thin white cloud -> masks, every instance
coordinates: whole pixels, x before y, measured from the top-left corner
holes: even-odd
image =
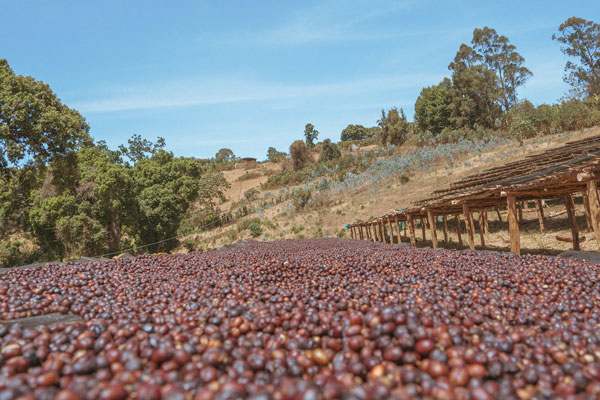
[[[384,15],[389,15],[418,3],[416,0],[404,0],[391,3],[385,2],[378,4],[372,1],[361,1],[347,2],[342,6],[337,2],[322,2],[313,7],[302,10],[283,23],[265,29],[238,33],[234,35],[217,37],[211,36],[205,36],[201,37],[203,43],[216,44],[220,45],[227,44],[279,45],[290,46],[317,43],[340,42],[374,41],[416,36],[424,33],[414,32],[406,32],[402,33],[373,30],[356,29],[362,24],[371,22]]]
[[[323,97],[352,95],[364,93],[377,93],[423,86],[423,82],[437,81],[442,78],[436,75],[418,74],[396,77],[370,78],[365,79],[301,85],[291,85],[227,79],[215,79],[208,81],[202,81],[191,79],[186,79],[180,82],[161,83],[140,87],[127,87],[115,88],[113,94],[92,100],[76,102],[75,107],[84,113],[97,113],[157,109],[171,107],[183,107],[256,101],[268,101],[288,99],[309,99],[317,97]]]

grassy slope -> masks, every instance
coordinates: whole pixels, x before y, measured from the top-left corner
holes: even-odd
[[[365,188],[357,193],[348,193],[331,199],[327,206],[288,214],[286,202],[263,212],[262,219],[269,221],[273,228],[263,225],[263,234],[267,241],[287,238],[333,236],[347,223],[380,215],[391,209],[406,207],[416,200],[427,198],[431,192],[463,177],[480,172],[484,169],[501,165],[562,144],[567,141],[579,139],[600,134],[600,127],[593,128],[564,135],[527,140],[521,147],[516,142],[499,146],[492,151],[485,152],[473,157],[455,159],[451,168],[446,162],[440,162],[425,172],[418,172],[410,176],[410,182],[403,184],[391,180],[374,188],[375,192],[368,193]],[[572,248],[570,243],[556,241],[556,235],[570,236],[566,214],[546,220],[546,232],[543,236],[538,232],[537,216],[536,212],[524,212],[524,223],[521,227],[521,245],[524,252],[552,254]],[[249,237],[249,231],[238,232],[237,226],[233,224],[207,232],[190,236],[202,249],[215,248]],[[243,181],[237,180],[246,170],[231,170],[224,174],[233,187],[227,192],[228,200],[221,208],[228,211],[232,201],[238,201],[245,191],[252,187],[260,189],[260,184],[266,181],[266,175]],[[494,213],[489,213],[490,234],[486,236],[486,243],[491,249],[507,250],[509,246],[506,217],[501,224]],[[581,234],[588,238],[581,246],[583,250],[596,250],[597,246],[592,234],[587,233],[580,197],[575,201]],[[444,247],[456,247],[457,238],[453,219],[449,219],[450,243]],[[550,202],[545,215],[564,210],[564,205],[559,202]],[[252,171],[278,168],[275,164],[267,163]],[[421,242],[418,246],[428,246],[430,242]],[[438,238],[444,238],[440,229]],[[247,218],[257,217],[256,213]],[[479,244],[479,234],[475,243]],[[421,237],[419,228],[417,238]]]

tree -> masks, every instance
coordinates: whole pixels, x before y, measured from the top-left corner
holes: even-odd
[[[307,123],[305,127],[304,133],[306,146],[310,148],[314,147],[315,145],[314,141],[317,139],[319,133],[311,123]]]
[[[361,125],[356,125],[350,124],[341,132],[340,139],[341,141],[358,140],[363,140],[368,137],[370,133],[368,129]]]
[[[165,144],[165,139],[159,136],[156,143],[142,137],[138,134],[134,134],[128,141],[128,146],[119,145],[119,151],[133,163],[149,158],[159,150],[164,148]],[[106,147],[104,142],[99,145]]]
[[[160,150],[150,158],[142,160],[134,165],[132,172],[133,183],[139,210],[137,242],[143,244],[160,241],[175,236],[178,228],[189,206],[198,196],[199,187],[200,167],[198,163],[192,160],[181,157],[175,158],[171,152]],[[151,249],[172,247],[176,242],[172,241],[155,245]]]
[[[462,44],[453,61],[448,67],[452,72],[451,108],[452,112],[451,123],[458,128],[473,129],[476,125],[489,128],[494,127],[496,119],[501,116],[502,111],[497,102],[500,97],[500,91],[496,74],[484,64],[480,63],[481,57],[470,46]]]
[[[559,33],[552,36],[553,40],[556,40],[562,44],[561,51],[565,54],[571,57],[579,58],[579,63],[568,61],[565,67],[565,73],[564,80],[572,86],[573,92],[576,96],[580,96],[586,93],[589,95],[600,94],[600,24],[580,18],[575,17],[571,17],[559,26]]]
[[[122,233],[124,229],[133,234],[137,218],[137,208],[129,168],[123,165],[119,157],[115,157],[115,153],[105,148],[95,146],[83,149],[76,153],[76,158],[72,161],[73,177],[72,184],[56,184],[55,170],[49,170],[40,189],[33,193],[33,203],[29,211],[29,218],[33,233],[45,254],[51,257],[63,258],[67,255],[91,255],[118,250],[121,246]]]
[[[290,153],[292,161],[293,169],[296,171],[301,170],[307,164],[313,161],[310,153],[304,142],[300,140],[297,140],[292,143],[290,147]]]
[[[403,110],[398,111],[398,109],[394,107],[386,113],[384,109],[382,112],[381,117],[378,121],[378,125],[382,128],[381,133],[382,144],[390,143],[396,145],[400,145],[404,143],[410,130],[410,124],[407,120]]]
[[[434,134],[439,134],[445,128],[451,127],[450,119],[452,112],[451,105],[452,101],[451,97],[452,83],[449,78],[445,78],[440,84],[434,86],[423,88],[415,104],[415,115],[414,117],[417,128],[422,132],[430,132]]]
[[[510,43],[508,38],[502,35],[498,35],[495,30],[486,26],[482,29],[475,29],[473,33],[473,37],[472,41],[473,49],[479,59],[491,70],[495,72],[498,84],[500,88],[499,95],[499,99],[504,112],[508,112],[513,105],[517,103],[517,88],[523,85],[532,74],[530,70],[523,66],[525,59],[516,51],[516,47]]]
[[[0,59],[0,173],[3,173],[10,164],[17,166],[26,159],[25,164],[34,165],[40,165],[65,156],[81,147],[92,143],[89,134],[89,127],[84,118],[76,111],[62,104],[47,84],[32,78],[15,74],[5,59]]]
[[[323,143],[320,154],[319,158],[319,162],[325,162],[337,159],[341,157],[341,154],[336,144],[332,143],[330,139],[326,139]]]
[[[267,151],[267,157],[268,161],[273,162],[278,162],[285,158],[288,155],[284,152],[282,152],[275,150],[277,149],[273,147],[269,147]]]
[[[228,148],[222,148],[216,153],[215,158],[216,162],[228,162],[234,160],[235,156],[232,150]]]
[[[226,179],[223,173],[219,172],[207,173],[201,176],[198,183],[198,202],[201,204],[204,211],[214,212],[217,206],[217,202],[224,202],[226,199],[225,194],[225,190],[231,187],[230,183]]]

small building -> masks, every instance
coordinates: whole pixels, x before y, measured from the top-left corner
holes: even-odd
[[[240,163],[238,165],[239,165],[243,166],[241,167],[247,170],[257,168],[257,158],[246,157],[240,159]],[[237,168],[237,164],[236,167]]]

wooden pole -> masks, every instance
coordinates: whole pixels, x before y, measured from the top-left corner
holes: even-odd
[[[565,202],[571,230],[573,241],[573,250],[580,251],[580,247],[578,229],[576,223],[576,218],[575,214],[573,198],[571,194],[565,195]]]
[[[474,226],[472,214],[467,204],[465,202],[463,205],[463,213],[465,217],[468,243],[470,248],[471,249],[475,249],[474,236]]]
[[[384,243],[386,242],[385,227],[383,221],[384,220],[379,220],[379,228],[381,236],[381,242]]]
[[[397,235],[397,242],[398,244],[401,243],[401,233],[399,225],[399,217],[397,217],[393,220],[395,221],[394,223]]]
[[[427,212],[431,234],[432,240],[432,245],[434,249],[438,247],[437,235],[436,228],[436,223],[434,219],[433,213],[429,210]]]
[[[523,213],[522,208],[523,210],[523,206],[522,202],[519,202],[518,205],[518,219],[519,223],[522,223],[523,221]]]
[[[354,229],[351,225],[350,230],[351,238],[354,239]]]
[[[407,222],[409,233],[410,239],[410,243],[414,246],[416,247],[416,239],[414,222],[411,214],[407,214]]]
[[[374,228],[374,224],[370,222],[369,227],[371,239],[373,241],[377,241],[377,239],[376,232]]]
[[[444,242],[447,243],[448,243],[448,233],[447,220],[447,216],[445,215],[441,218],[443,218],[443,224]]]
[[[485,234],[489,234],[489,230],[488,217],[487,210],[483,210],[484,226],[485,230]]]
[[[394,231],[392,223],[392,221],[391,217],[388,217],[389,232],[390,236],[390,242],[391,244],[394,243],[393,236],[394,238]]]
[[[520,255],[520,240],[519,227],[516,206],[516,200],[515,196],[507,196],[507,205],[509,228],[509,233],[511,245],[511,252]]]
[[[596,181],[591,180],[587,182],[587,196],[589,200],[590,212],[590,218],[595,235],[598,247],[600,252],[600,199],[598,195],[597,186]]]
[[[502,217],[500,211],[498,207],[496,207],[495,210],[496,210],[499,222],[502,222]]]
[[[463,246],[463,243],[461,233],[461,227],[460,214],[455,214],[455,219],[457,231],[458,239],[459,246]]]
[[[590,214],[590,209],[589,200],[587,192],[585,189],[582,193],[585,215],[586,219],[587,231],[591,233],[593,229]]]
[[[424,242],[426,239],[425,221],[422,217],[420,220],[420,222],[422,233],[422,238]]]
[[[483,210],[479,210],[478,221],[479,224],[480,240],[482,248],[485,248],[485,223],[484,219],[485,219]]]
[[[544,232],[543,212],[541,201],[540,199],[536,200],[536,207],[538,216],[540,233],[543,234]]]

